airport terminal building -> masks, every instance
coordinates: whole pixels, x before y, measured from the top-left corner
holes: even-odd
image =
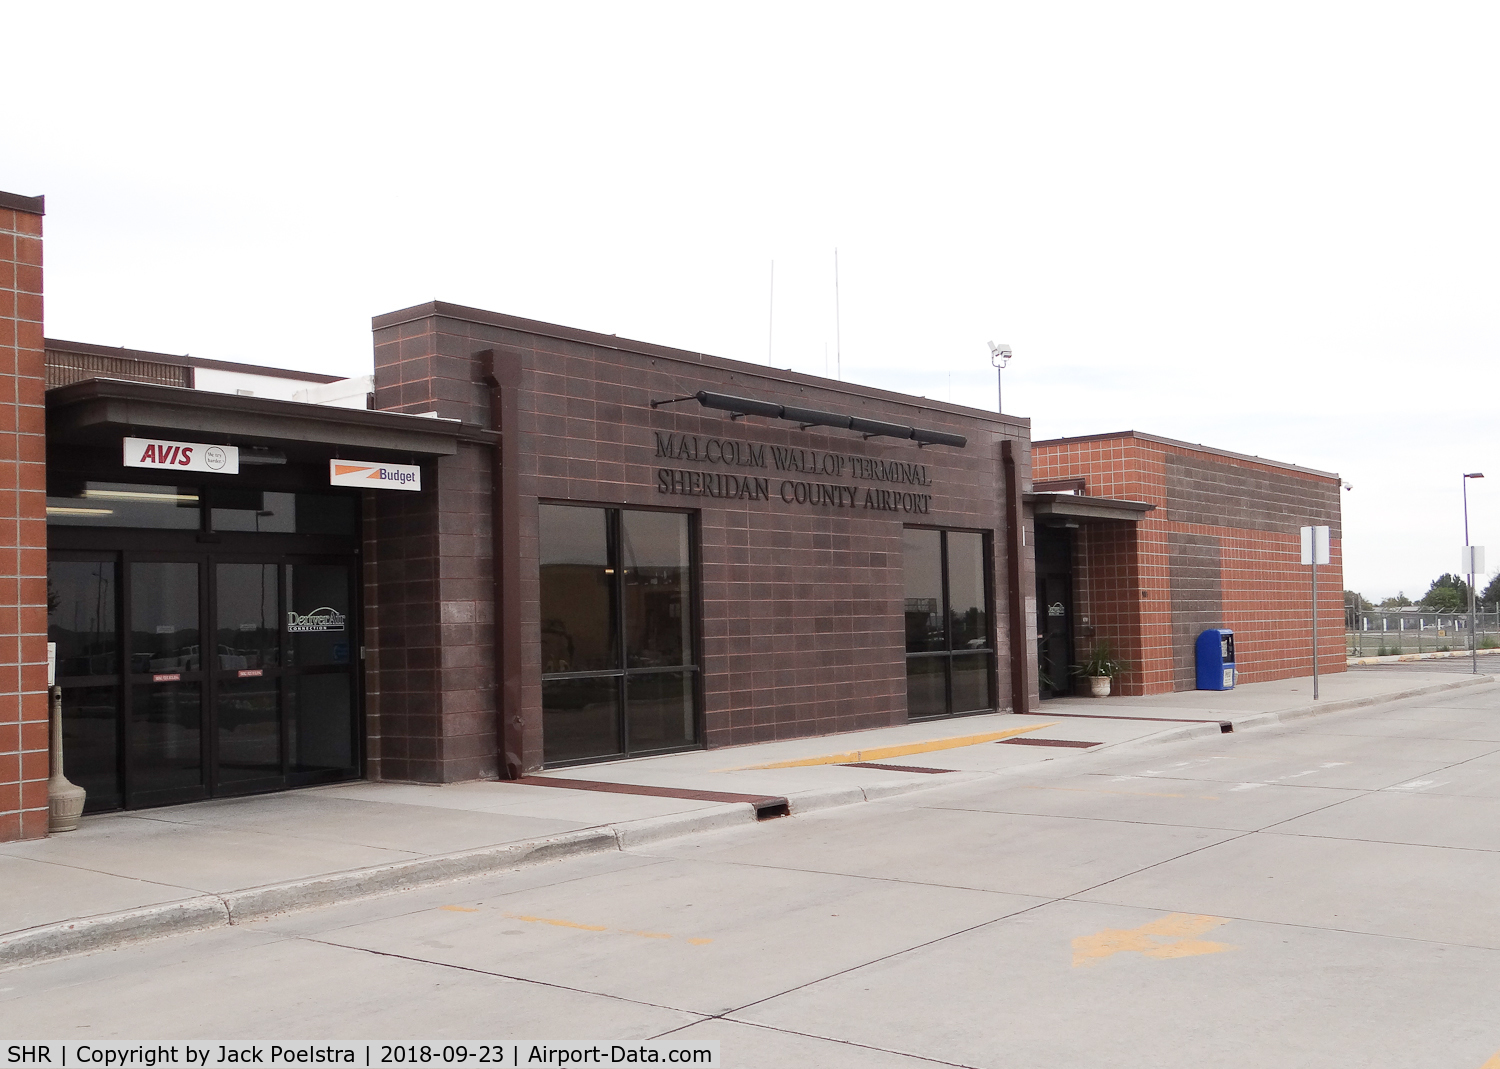
[[[362,777],[432,783],[519,776],[554,767],[1032,707],[1064,686],[1038,686],[1050,648],[1038,628],[1038,521],[1063,532],[1072,587],[1095,599],[1112,559],[1083,548],[1082,524],[1145,524],[1155,501],[1140,487],[1103,499],[1097,484],[1040,494],[1033,484],[1029,420],[434,301],[375,318],[373,374],[354,379],[45,339],[42,318],[42,199],[0,194],[0,349],[7,362],[1,409],[7,517],[0,552],[4,654],[0,659],[0,841],[47,832],[47,642],[55,643],[67,776],[89,792],[88,812],[179,803]],[[1069,593],[1067,626],[1074,645],[1119,622],[1119,642],[1133,642],[1124,616],[1078,609]],[[1115,551],[1156,559],[1157,542],[1136,538]],[[1143,661],[1138,688],[1162,686]]]

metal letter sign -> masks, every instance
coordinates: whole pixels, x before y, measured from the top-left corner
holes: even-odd
[[[392,489],[414,491],[421,491],[421,468],[415,465],[388,464],[334,459],[330,461],[330,485],[350,486],[368,489]]]
[[[239,449],[234,446],[128,438],[123,438],[123,465],[128,467],[239,474]]]

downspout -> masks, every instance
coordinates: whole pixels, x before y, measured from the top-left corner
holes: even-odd
[[[520,363],[515,356],[488,349],[478,354],[484,384],[489,390],[491,429],[498,434],[492,453],[490,480],[492,537],[491,546],[493,581],[493,653],[499,775],[506,780],[527,775],[521,697],[521,647],[519,639],[519,528],[517,475],[513,458],[507,456],[506,439],[515,433],[517,412],[516,395],[520,382]]]
[[[1021,486],[1016,455],[1016,441],[1007,437],[1001,444],[1001,451],[1006,528],[1007,596],[1012,713],[1025,713],[1029,711],[1030,685],[1028,675],[1028,644],[1030,640],[1026,627],[1025,592],[1023,585],[1025,544]]]

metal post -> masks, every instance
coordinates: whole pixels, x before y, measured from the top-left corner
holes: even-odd
[[[1313,549],[1312,556],[1312,604],[1313,608],[1312,623],[1313,655],[1313,697],[1315,701],[1319,699],[1318,621],[1317,572],[1317,543],[1316,528],[1312,538]]]

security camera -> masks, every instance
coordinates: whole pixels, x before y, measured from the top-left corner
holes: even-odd
[[[991,340],[988,344],[993,364],[998,367],[1003,367],[1013,356],[1010,345],[1005,343],[997,344]]]
[[[1346,491],[1352,491],[1353,487],[1352,483],[1346,481],[1343,484],[1343,489]]]

